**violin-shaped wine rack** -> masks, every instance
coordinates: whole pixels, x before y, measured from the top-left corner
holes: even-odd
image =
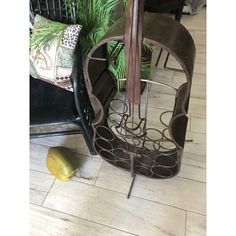
[[[150,13],[143,13],[138,7],[142,7],[143,1],[134,1],[130,0],[128,4],[128,12],[125,17],[120,19],[113,25],[105,36],[91,49],[86,58],[84,65],[85,80],[88,93],[94,107],[96,115],[93,122],[94,136],[94,146],[98,154],[105,160],[115,166],[131,171],[132,176],[139,174],[154,178],[169,178],[175,176],[180,170],[182,156],[185,142],[185,138],[188,120],[187,116],[195,56],[195,46],[191,36],[184,26],[170,17],[162,15]],[[140,74],[140,69],[137,63],[140,63],[140,43],[144,42],[165,50],[177,60],[186,76],[186,81],[177,88],[152,80],[144,80],[138,77]],[[114,40],[118,42],[125,42],[126,52],[126,60],[127,72],[126,91],[118,93],[115,84],[115,80],[107,68],[108,60],[115,56],[116,47],[107,57],[103,57],[107,42]],[[172,109],[150,116],[152,109],[155,104],[151,104],[150,95],[150,90],[151,86],[163,86],[174,91],[175,94]],[[95,72],[89,69],[93,63],[97,64],[98,71]],[[146,85],[143,93],[140,92],[140,85],[137,80]],[[147,56],[147,60],[151,60],[151,56]],[[134,6],[137,2],[141,5]],[[136,33],[136,37],[132,36]]]

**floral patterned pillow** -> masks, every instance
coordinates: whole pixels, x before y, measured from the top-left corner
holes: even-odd
[[[70,80],[70,76],[72,71],[73,61],[73,54],[82,26],[77,24],[78,25],[67,25],[47,19],[39,15],[36,15],[34,21],[32,33],[30,37],[30,73],[32,77],[43,80],[70,91],[73,91],[72,85]]]

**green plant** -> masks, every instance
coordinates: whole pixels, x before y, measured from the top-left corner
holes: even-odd
[[[36,24],[34,24],[34,28],[30,36],[30,48],[35,47],[33,46],[38,46],[42,44],[47,44],[48,42],[52,42],[52,39],[55,39],[55,35],[59,40],[58,41],[58,45],[63,37],[64,31],[64,30],[68,25],[59,22],[53,21],[51,21],[47,19],[45,20],[44,21],[42,17],[42,20]]]
[[[113,74],[117,81],[117,86],[118,90],[122,89],[123,88],[125,83],[121,79],[125,78],[126,76],[126,71],[125,52],[124,44],[125,43],[121,42],[117,45],[117,49],[114,53],[114,58],[115,56],[116,60],[111,60],[109,64],[109,69]],[[144,79],[149,79],[150,75],[151,67],[151,65],[149,61],[143,57],[141,59],[141,77]],[[111,52],[116,45],[118,43],[115,41],[111,41],[107,43],[108,51],[109,52]],[[145,51],[148,52],[152,52],[153,48],[151,44],[145,43],[143,46]],[[116,54],[116,52],[119,52],[119,55]],[[123,49],[120,51],[121,47]]]
[[[65,0],[65,6],[67,10],[74,22],[77,22],[82,25],[82,30],[80,36],[80,41],[81,45],[82,53],[85,54],[106,34],[109,28],[113,22],[112,15],[115,8],[120,2],[120,0]],[[64,29],[68,26],[58,22],[51,21],[43,28],[38,28],[34,29],[31,35],[30,40],[30,48],[43,42],[45,43],[49,41],[56,36],[59,38],[63,38]],[[124,83],[119,80],[126,77],[125,69],[125,51],[124,46],[119,54],[115,55],[116,59],[115,62],[111,61],[109,63],[109,69],[113,74],[117,81],[117,87],[118,89],[122,88]],[[142,57],[141,66],[141,74],[143,79],[148,79],[150,74],[150,63],[143,58]],[[107,44],[108,52],[111,52],[117,42],[115,41],[111,41]],[[143,46],[145,50],[153,50],[151,45],[145,43]],[[123,0],[123,6],[124,12],[128,0]],[[122,47],[124,43],[119,43],[118,49]]]
[[[82,32],[80,40],[83,53],[85,53],[91,48],[105,35],[109,28],[109,27],[113,22],[111,17],[115,7],[119,4],[120,0],[65,0],[65,4],[67,9],[69,13],[73,13],[73,8],[77,10],[74,16],[77,22],[83,26]]]

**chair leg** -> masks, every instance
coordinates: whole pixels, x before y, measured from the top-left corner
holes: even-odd
[[[161,49],[158,56],[155,66],[157,67],[159,63],[161,55],[162,55],[163,49]]]
[[[182,0],[181,4],[180,2],[180,6],[176,11],[175,16],[175,20],[179,21],[180,22],[183,10],[184,4],[185,4],[185,0]]]
[[[179,9],[176,10],[175,19],[176,21],[180,22],[181,18],[184,5],[184,2],[186,1],[182,0],[182,2]],[[165,69],[167,66],[168,59],[169,57],[169,53],[168,53],[165,60],[164,67]]]

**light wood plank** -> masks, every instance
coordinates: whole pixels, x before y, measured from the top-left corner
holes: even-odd
[[[198,44],[202,45],[206,45],[206,32],[204,31],[195,31],[195,43]]]
[[[164,180],[148,178],[140,175],[138,175],[135,180],[135,181],[131,195],[138,197],[179,208],[205,214],[205,183],[202,183],[178,177],[173,178]],[[119,169],[109,164],[104,162],[103,164],[97,180],[96,185],[103,188],[110,189],[127,194],[130,186],[131,180],[130,173],[122,169]],[[113,178],[110,177],[112,173]]]
[[[188,30],[193,31],[206,31],[206,13],[203,11],[207,11],[205,9],[201,9],[201,13],[195,14],[197,15],[182,15],[181,20],[181,22]],[[196,35],[195,36],[196,38]]]
[[[193,84],[191,90],[191,97],[203,99],[206,99],[206,89],[205,85],[199,85]],[[174,93],[174,91],[164,87],[160,86],[153,86],[152,84],[151,90],[152,92],[164,94],[168,94],[173,95]],[[181,86],[183,82],[165,82],[165,84],[167,84],[176,88],[179,88]]]
[[[194,67],[194,73],[197,73],[206,74],[206,66],[205,68],[206,61],[206,57],[205,53],[196,53],[196,55]],[[171,56],[170,56],[167,63],[167,67],[183,70],[179,63],[178,63],[176,59]],[[185,76],[184,72],[178,72],[174,71],[174,75],[176,73],[180,73],[184,76]]]
[[[170,81],[168,82],[172,81],[174,72],[175,71],[161,68],[153,67],[151,73],[152,74],[150,76],[151,80],[159,82],[163,82]]]
[[[30,226],[29,228],[30,236],[86,236],[114,236],[127,236],[132,234],[127,233],[98,224],[76,217],[61,213],[53,210],[40,207],[30,204]]]
[[[118,229],[135,234],[142,235],[157,236],[155,235],[163,236],[170,235],[183,236],[184,234],[185,222],[185,212],[181,210],[140,199],[132,197],[131,199],[127,200],[126,195],[76,182],[71,181],[66,183],[56,181],[43,205],[47,207],[80,217]]]
[[[130,172],[123,169],[114,167],[114,166],[109,163],[104,161],[102,165],[101,169],[96,182],[96,186],[122,193],[127,194],[128,194],[130,185],[132,181],[131,175]],[[112,176],[112,178],[109,178],[109,176]]]
[[[206,99],[206,88],[205,86],[197,85],[193,84],[191,90],[191,97],[194,98]]]
[[[35,170],[43,172],[50,174],[50,173],[46,165],[46,160],[49,147],[47,146],[43,146],[38,144],[32,143],[30,143],[30,168],[31,170]]]
[[[202,19],[197,20],[188,18],[186,21],[183,17],[183,19],[181,19],[181,23],[188,29],[186,30],[193,31],[205,31],[206,29],[206,24],[204,19],[200,20]],[[195,37],[196,39],[196,34]]]
[[[194,115],[199,115],[199,114],[205,117],[206,115],[206,100],[204,99],[196,98],[192,97],[190,98],[189,107],[189,113]]]
[[[184,153],[183,155],[181,169],[180,168],[180,172],[177,176],[186,178],[203,182],[206,182],[206,163],[205,156],[201,156],[194,154],[188,153]]]
[[[35,204],[40,205],[42,204],[49,190],[55,179],[53,176],[40,172],[31,170],[30,173],[30,202]]]
[[[206,61],[206,54],[204,53],[198,53],[197,51],[195,61],[197,63],[204,63],[205,65]]]
[[[171,68],[183,70],[181,66],[178,62],[174,57],[170,55],[167,63],[167,67],[170,67]]]
[[[124,193],[128,193],[129,187],[131,183],[131,181],[130,172],[117,168],[114,167],[108,163],[104,162],[101,168],[98,179],[97,178],[96,186],[105,187],[103,188],[110,189]],[[183,155],[181,169],[179,174],[177,175],[180,177],[186,178],[198,181],[205,182],[206,182],[206,161],[205,156],[201,156],[194,154],[188,153],[184,153]],[[112,176],[113,177],[108,180],[108,176]],[[119,187],[116,188],[117,184]]]
[[[42,138],[34,139],[31,140],[31,143],[42,145],[50,147],[55,146],[63,146],[71,149],[72,152],[79,153],[86,155],[90,155],[86,144],[82,135],[78,135],[69,135],[50,137],[46,137]]]
[[[169,88],[163,86],[152,84],[151,87],[150,92],[156,93],[159,94],[159,93],[163,94],[167,94],[174,95],[176,92],[173,90]],[[178,88],[180,84],[176,83],[171,81],[172,82],[164,82],[165,84],[176,88],[176,89]]]
[[[149,107],[157,108],[160,109],[164,109],[173,110],[174,105],[175,101],[175,97],[174,95],[164,94],[159,94],[150,92],[149,95]],[[143,96],[141,100],[143,104],[145,99]]]
[[[194,73],[205,74],[206,74],[206,64],[204,63],[195,63],[194,66]]]
[[[195,73],[193,76],[192,81],[192,86],[190,96],[193,97],[202,99],[206,99],[206,76],[203,74],[199,74]],[[186,77],[183,73],[177,72],[175,72],[173,78],[173,80],[172,85],[176,87],[176,88],[180,86],[182,83],[186,82]],[[171,86],[171,83],[170,84]]]
[[[174,95],[166,94],[159,94],[154,92],[150,92],[149,95],[149,107],[166,110],[173,110],[173,109],[175,102],[175,97]],[[192,97],[190,100],[189,109],[189,113],[194,114],[206,115],[206,103],[205,99],[197,98]],[[142,104],[145,104],[145,98],[143,95],[141,99]],[[123,96],[119,95],[118,94],[118,98],[120,98]]]
[[[193,85],[197,85],[206,86],[206,76],[203,74],[199,74],[195,73],[193,74],[192,83]],[[180,83],[180,84],[186,82],[186,77],[183,73],[179,72],[174,72],[173,78],[173,82]]]
[[[75,177],[71,178],[76,181],[79,181],[93,185],[95,182],[100,168],[102,163],[102,159],[100,157],[96,156],[93,157],[80,154],[76,153],[73,153],[73,155],[75,162],[79,169],[77,173],[83,177],[85,177],[85,178],[79,178]],[[30,146],[30,168],[36,170],[51,174],[47,168],[46,164],[47,154],[49,147],[40,145],[39,144],[31,143]],[[88,180],[84,179],[89,178]]]
[[[152,127],[158,129],[162,132],[166,127],[161,123],[160,118],[161,114],[163,114],[161,120],[167,125],[169,125],[169,123],[172,117],[172,112],[169,112],[164,114],[162,113],[169,110],[155,108],[153,107],[148,107],[148,112],[147,119],[148,119],[147,123],[147,127]],[[188,122],[187,130],[190,131],[190,126],[191,120],[190,116]]]
[[[199,116],[192,116],[191,119],[191,131],[195,132],[204,133],[205,135],[206,131],[206,118],[203,118]]]
[[[94,185],[96,181],[98,174],[102,164],[102,158],[100,157],[83,156],[79,155],[79,156],[77,155],[79,169],[77,173],[78,175],[82,177],[82,178],[73,177],[72,180],[73,180],[89,184]]]
[[[187,210],[203,214],[205,214],[205,183],[202,183],[178,177],[170,179],[162,180],[153,179],[142,176],[138,176],[133,189],[132,195],[140,197],[157,202],[165,204]]]
[[[186,231],[186,236],[205,236],[206,234],[206,217],[201,215],[196,214],[189,212],[187,212],[187,216]]]
[[[175,97],[174,95],[166,94],[159,94],[150,92],[149,95],[150,100],[149,101],[149,107],[151,107],[161,109],[173,110],[173,109],[175,102]],[[205,99],[196,98],[192,97],[190,100],[189,109],[189,113],[192,114],[198,114],[205,115],[206,113],[206,103]],[[144,98],[141,100],[143,100],[142,103],[144,103]]]
[[[192,21],[201,20],[206,20],[206,9],[205,7],[198,10],[200,11],[196,12],[198,13],[194,15],[183,14],[181,19],[185,19],[186,21],[190,21],[190,23],[192,19]]]
[[[196,45],[196,53],[202,53],[206,54],[206,45],[200,45],[196,44],[195,47]]]
[[[186,139],[189,140],[193,140],[193,142],[186,142],[185,144],[184,151],[188,153],[192,153],[197,155],[201,155],[205,156],[206,154],[206,136],[205,134],[199,133],[188,131],[186,135]]]
[[[206,86],[206,75],[202,74],[195,73],[193,74],[192,83],[195,85],[199,85]]]

